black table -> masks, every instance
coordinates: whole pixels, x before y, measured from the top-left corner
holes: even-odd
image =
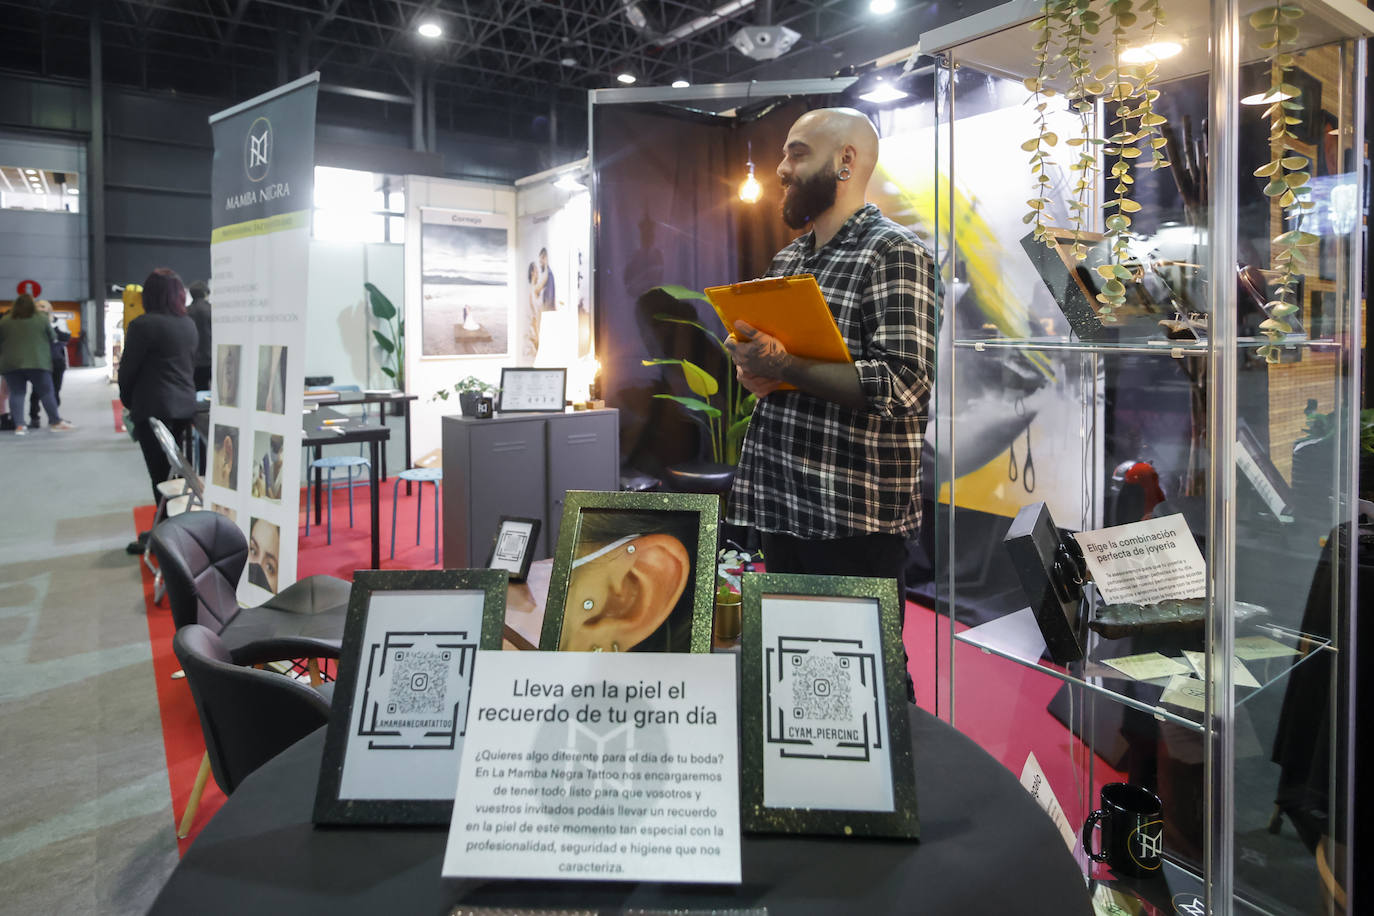
[[[314,828],[311,819],[325,729],[312,733],[246,779],[209,823],[171,875],[149,912],[156,914],[271,912],[444,914],[460,902],[471,906],[593,908],[612,914],[626,907],[695,909],[765,907],[770,914],[948,914],[1086,914],[1092,912],[1085,881],[1057,831],[1014,777],[969,739],[922,710],[911,711],[922,842],[783,836],[743,836],[743,884],[735,886],[536,881],[455,881],[439,877],[448,830],[441,828]]]
[[[411,439],[411,402],[417,400],[419,396],[394,390],[337,391],[330,389],[307,390],[304,401],[307,406],[316,405],[347,406],[377,404],[382,411],[386,411],[389,405],[399,405],[404,419],[405,436],[404,443],[405,468],[412,467]],[[412,482],[406,481],[406,494],[411,495]],[[385,460],[382,467],[382,481],[386,480]]]
[[[390,429],[384,425],[365,424],[359,419],[342,415],[324,407],[302,416],[302,445],[311,448],[315,460],[321,458],[323,446],[356,443],[368,443],[370,451],[369,479],[370,483],[371,568],[380,568],[380,553],[379,468],[381,464],[384,443],[389,439]],[[322,517],[322,470],[314,468],[314,501],[315,523],[319,524]]]

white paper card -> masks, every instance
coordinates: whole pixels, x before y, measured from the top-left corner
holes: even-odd
[[[1160,519],[1153,519],[1073,535],[1081,547],[1095,585],[1108,603],[1152,603],[1168,599],[1196,598],[1206,595],[1206,569],[1204,560],[1182,514],[1176,514]]]
[[[1233,683],[1237,686],[1255,688],[1260,686],[1258,681],[1245,666],[1240,658],[1232,657],[1232,673]],[[1184,650],[1183,654],[1199,678],[1205,678],[1205,653],[1191,650]]]
[[[463,725],[468,716],[469,685],[480,640],[485,594],[482,590],[376,591],[370,598],[339,789],[339,799],[440,799],[452,796],[454,776],[463,744]]]
[[[1166,703],[1201,712],[1205,711],[1206,683],[1190,675],[1177,675],[1172,677],[1161,696],[1160,703]]]
[[[1188,667],[1180,662],[1156,652],[1151,652],[1103,660],[1103,664],[1107,665],[1136,680],[1149,680],[1181,674],[1185,675],[1189,673]]]
[[[1299,650],[1285,645],[1269,637],[1263,636],[1238,637],[1234,642],[1234,653],[1237,658],[1252,661],[1300,654]]]
[[[764,596],[761,603],[761,635],[764,648],[763,685],[765,723],[763,765],[764,807],[890,812],[895,810],[890,743],[885,714],[887,708],[882,669],[879,608],[876,598]]]
[[[1060,833],[1068,848],[1072,851],[1076,846],[1078,839],[1075,829],[1069,822],[1049,783],[1045,774],[1034,754],[1029,753],[1020,777],[1021,783],[1050,818]]]
[[[481,651],[478,658],[456,800],[442,872],[445,877],[739,883],[741,879],[739,825],[735,658],[727,654],[602,653]]]

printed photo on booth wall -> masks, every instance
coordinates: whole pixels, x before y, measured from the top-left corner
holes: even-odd
[[[509,228],[505,215],[423,208],[422,213],[422,356],[508,355],[510,347],[511,310]]]

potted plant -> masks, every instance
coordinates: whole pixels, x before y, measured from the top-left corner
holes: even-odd
[[[404,319],[389,298],[370,282],[365,282],[364,286],[368,295],[370,310],[373,316],[383,323],[382,328],[372,330],[374,340],[382,352],[381,372],[393,380],[398,391],[405,391],[404,330]],[[402,406],[398,403],[393,408],[399,413]]]
[[[705,334],[719,347],[725,359],[722,381],[690,360],[674,358],[644,359],[642,365],[676,365],[681,369],[693,397],[657,393],[654,397],[674,401],[687,410],[690,418],[704,426],[709,436],[713,462],[732,467],[738,462],[740,447],[757,399],[737,382],[725,343],[728,333],[719,335],[697,321],[660,313],[654,316],[656,320],[693,327]],[[707,299],[703,292],[676,285],[665,285],[654,288],[677,299]]]
[[[454,383],[451,387],[438,390],[432,395],[431,400],[447,400],[451,394],[457,394],[462,416],[476,416],[478,402],[481,397],[494,395],[499,392],[500,388],[473,375],[468,376]]]

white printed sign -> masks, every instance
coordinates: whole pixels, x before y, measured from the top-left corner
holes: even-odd
[[[1029,753],[1020,777],[1020,782],[1040,807],[1047,813],[1069,849],[1074,850],[1079,838],[1074,828],[1069,822],[1049,783],[1048,779],[1034,754]]]
[[[475,671],[457,794],[442,871],[444,877],[739,883],[741,879],[735,679],[735,660],[730,655],[481,651]]]
[[[879,616],[874,599],[865,598],[764,595],[761,606],[762,642],[765,648],[763,669],[766,724],[764,739],[764,803],[765,807],[890,812],[895,811],[890,740],[886,719],[887,700],[883,683]]]
[[[1099,591],[1108,603],[1152,603],[1164,600],[1203,597],[1206,593],[1206,569],[1205,562],[1182,514],[1159,518],[1073,535],[1082,549],[1088,568]]]

